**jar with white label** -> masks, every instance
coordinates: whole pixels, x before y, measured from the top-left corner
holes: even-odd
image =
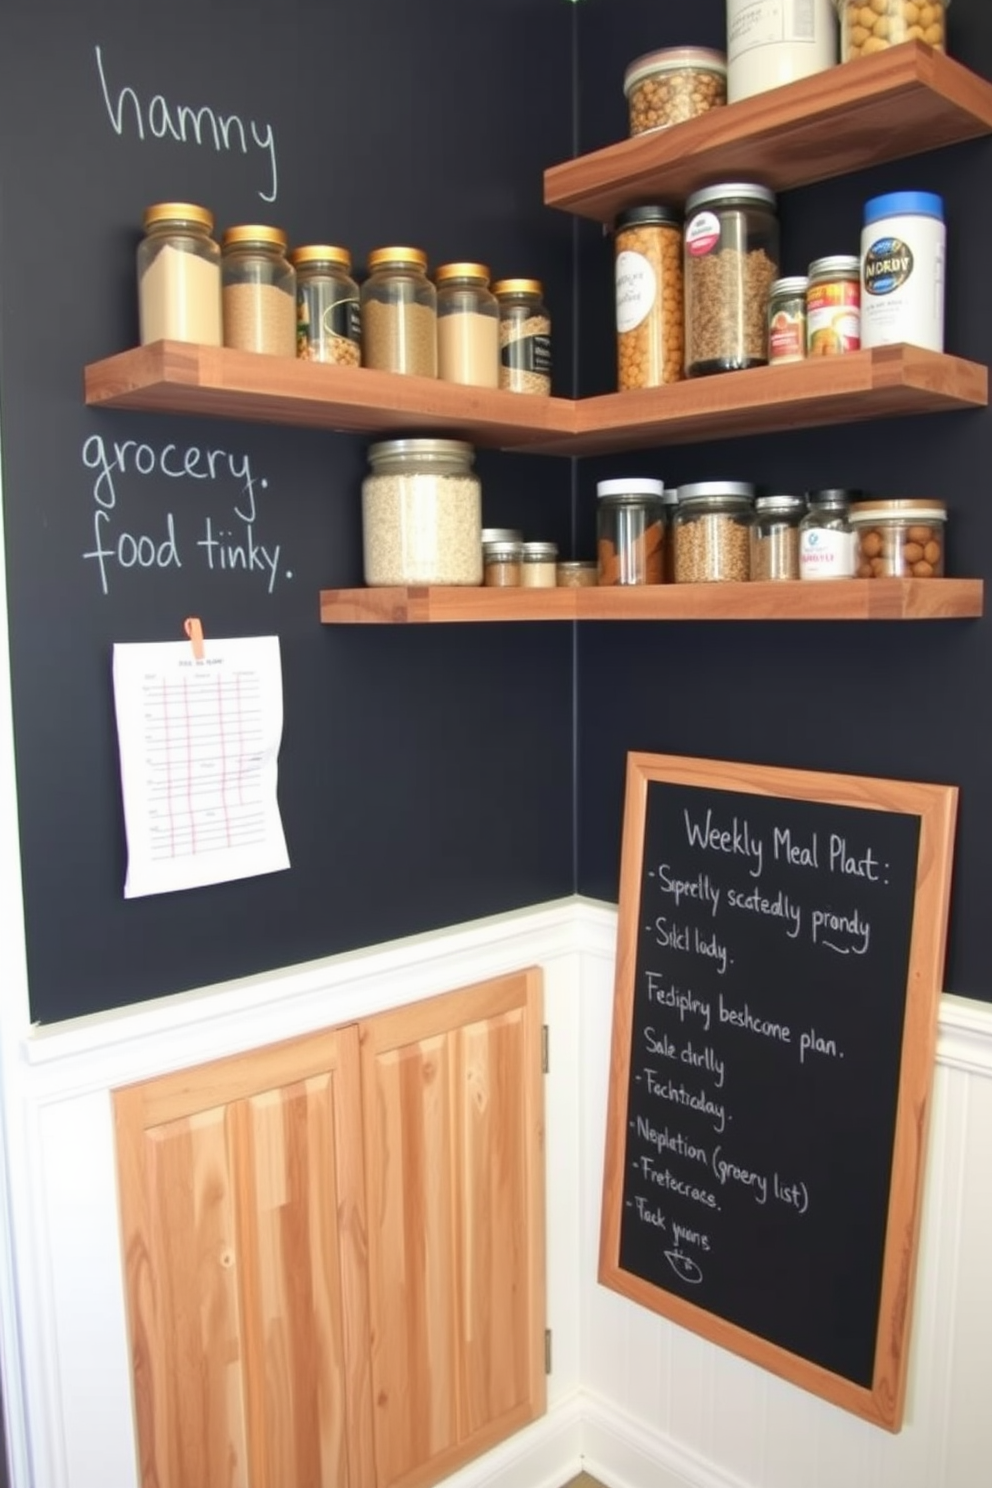
[[[768,314],[771,286],[779,276],[779,230],[774,192],[759,184],[737,182],[710,186],[692,193],[687,200],[684,239],[686,370],[691,377],[764,365],[768,362]]]
[[[727,99],[730,104],[760,92],[779,87],[833,66],[838,60],[837,20],[833,0],[727,0],[726,9],[728,70],[727,81]]]
[[[837,488],[809,493],[809,510],[800,523],[799,538],[799,576],[801,580],[824,580],[854,577],[857,565],[857,541],[849,516],[850,491]]]
[[[619,215],[615,224],[615,278],[617,349],[617,386],[619,391],[670,384],[684,377],[684,321],[681,217],[668,207],[654,204],[632,207]]]
[[[903,342],[940,352],[944,346],[945,229],[942,197],[931,192],[899,191],[874,198],[865,203],[861,244],[861,345],[871,347]]]

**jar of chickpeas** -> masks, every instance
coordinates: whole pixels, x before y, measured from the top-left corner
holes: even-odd
[[[856,573],[858,577],[939,578],[944,576],[944,536],[946,521],[946,502],[929,499],[880,499],[852,503],[849,514],[856,542]]]
[[[684,331],[682,245],[682,226],[679,214],[664,205],[635,206],[622,213],[615,221],[615,278],[617,350],[617,386],[620,391],[657,386],[681,380],[684,374]]]
[[[951,0],[836,0],[841,32],[841,61],[848,61],[883,50],[909,40],[917,39],[944,51],[946,43],[946,12]]]
[[[628,103],[630,137],[688,120],[726,102],[727,84],[727,65],[724,53],[703,47],[678,46],[646,54],[634,60],[627,68],[624,77],[624,90]]]

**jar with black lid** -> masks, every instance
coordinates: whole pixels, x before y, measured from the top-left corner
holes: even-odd
[[[137,249],[137,271],[139,294],[139,335],[142,346],[165,338],[219,347],[223,340],[222,329],[220,247],[212,236],[214,218],[207,209],[188,203],[160,203],[147,207],[143,216],[144,236]]]
[[[295,358],[297,349],[296,334],[297,315],[295,270],[287,258],[287,236],[281,229],[264,225],[240,225],[227,228],[222,238],[222,265],[224,344],[232,348]]]
[[[427,276],[427,256],[420,249],[409,247],[383,247],[370,253],[367,261],[368,275],[361,287],[360,298],[362,329],[362,362],[364,366],[397,373],[434,377],[437,373],[437,301],[435,288]]]
[[[302,360],[358,367],[361,361],[361,323],[358,285],[351,275],[351,255],[346,249],[329,245],[310,245],[295,248],[289,256],[297,275],[297,355]]]
[[[686,369],[690,377],[765,365],[768,360],[768,311],[771,286],[779,276],[779,229],[774,192],[754,183],[727,183],[706,187],[691,194],[687,200],[684,234]]]
[[[675,576],[676,583],[690,583],[724,581],[747,581],[750,577],[750,549],[754,488],[750,483],[725,481],[706,481],[680,486],[674,522]]]
[[[862,493],[842,488],[829,488],[808,493],[808,510],[800,525],[800,578],[804,580],[822,580],[850,578],[856,574],[858,542],[849,516],[850,502]]]
[[[615,221],[615,307],[617,342],[617,386],[619,391],[670,384],[684,378],[684,321],[681,216],[663,205],[644,205],[627,209]]]

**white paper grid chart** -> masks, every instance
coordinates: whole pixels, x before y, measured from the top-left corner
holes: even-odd
[[[204,641],[198,660],[189,642],[113,645],[113,674],[128,856],[125,898],[195,887],[286,869],[290,865],[277,799],[277,764],[283,717],[281,666],[278,636]]]

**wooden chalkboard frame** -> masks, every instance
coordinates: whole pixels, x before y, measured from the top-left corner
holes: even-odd
[[[956,787],[665,755],[629,753],[627,762],[599,1266],[600,1283],[686,1328],[874,1424],[896,1432],[901,1428],[906,1388],[908,1341],[914,1292],[927,1136],[950,895],[951,867],[958,792]],[[653,783],[677,785],[911,815],[920,821],[887,1217],[872,1383],[865,1387],[621,1267],[620,1254],[635,994],[648,795]]]

